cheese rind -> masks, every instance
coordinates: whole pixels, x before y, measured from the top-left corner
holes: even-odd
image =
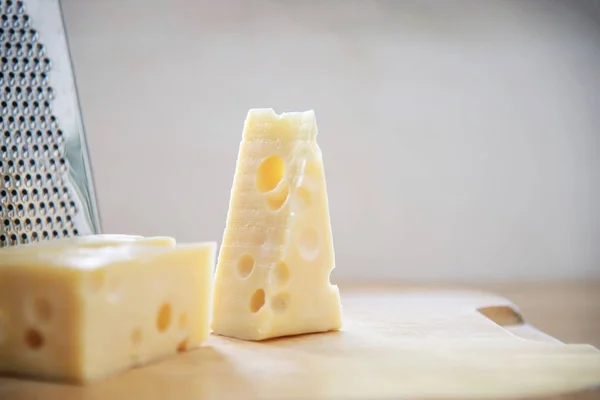
[[[277,114],[271,109],[249,110],[245,125],[237,162],[223,242],[218,260],[214,291],[212,328],[215,333],[247,340],[261,340],[275,337],[340,329],[342,323],[341,304],[338,289],[329,283],[329,276],[335,265],[335,261],[326,184],[321,151],[316,141],[317,129],[314,111]]]
[[[3,257],[0,250],[0,372],[41,378],[78,382],[95,380],[135,366],[145,364],[172,354],[199,346],[208,337],[212,278],[216,249],[216,243],[199,243],[174,246],[152,246],[136,244],[98,247],[65,246],[60,250],[30,252]]]

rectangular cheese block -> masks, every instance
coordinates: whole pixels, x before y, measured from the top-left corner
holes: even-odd
[[[218,259],[214,290],[212,330],[218,334],[248,340],[259,340],[283,336],[340,329],[342,321],[341,305],[338,288],[330,284],[329,277],[335,266],[335,261],[325,176],[321,151],[316,141],[317,129],[314,111],[278,114],[271,109],[249,110],[245,124],[237,162],[223,242]]]
[[[93,247],[68,246],[59,250],[45,251],[40,247],[35,251],[9,255],[0,250],[0,373],[76,382],[87,382],[182,351],[199,346],[208,337],[212,280],[216,248],[216,243],[205,243],[168,246],[147,245],[142,242],[124,245]]]

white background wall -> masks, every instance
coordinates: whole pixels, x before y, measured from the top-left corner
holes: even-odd
[[[598,1],[256,1],[62,0],[90,146],[105,232],[176,236],[180,241],[221,240],[242,126],[248,108],[273,107],[277,112],[315,109],[326,168],[337,257],[336,279],[465,280],[538,279],[600,277],[600,6]]]

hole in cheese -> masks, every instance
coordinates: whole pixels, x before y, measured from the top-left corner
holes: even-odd
[[[100,291],[104,284],[106,272],[104,269],[103,269],[98,268],[92,271],[91,272],[90,283],[90,287],[91,291],[95,293]]]
[[[304,259],[310,260],[314,259],[318,255],[319,245],[319,236],[317,231],[313,228],[308,228],[301,233],[299,237],[299,251],[301,255]]]
[[[258,191],[262,193],[268,192],[276,188],[279,183],[283,178],[285,171],[285,165],[282,159],[278,156],[274,155],[266,158],[259,165],[256,178],[256,186]]]
[[[321,175],[321,167],[319,163],[316,162],[312,161],[308,162],[305,167],[304,172],[305,177],[315,181],[319,180],[319,179]]]
[[[252,313],[256,313],[257,312],[264,306],[265,302],[265,294],[264,290],[260,289],[259,289],[254,292],[254,293],[251,298],[250,303],[250,309]]]
[[[282,292],[275,295],[271,298],[270,303],[272,309],[276,312],[283,312],[287,309],[289,304],[291,300],[291,298],[290,294],[286,292]]]
[[[180,329],[185,329],[187,326],[187,316],[185,313],[181,313],[179,317],[178,324]]]
[[[321,185],[322,178],[321,167],[318,163],[314,162],[308,162],[304,167],[301,183],[302,187],[307,191],[306,194],[311,190],[313,191],[318,189]]]
[[[164,303],[160,308],[157,316],[156,325],[159,332],[165,332],[169,327],[171,323],[171,313],[172,315],[171,306],[169,303]]]
[[[136,328],[132,331],[131,336],[131,341],[133,345],[138,345],[141,343],[142,339],[142,332],[140,328]]]
[[[238,261],[237,266],[238,273],[240,277],[245,278],[250,275],[254,268],[255,263],[253,257],[250,255],[242,255]]]
[[[188,340],[186,339],[184,339],[180,341],[177,346],[177,352],[184,352],[187,350]]]
[[[286,263],[282,261],[278,261],[272,270],[272,279],[274,284],[279,285],[284,285],[289,279],[289,269]]]
[[[107,289],[106,298],[109,303],[113,303],[113,304],[118,302],[121,296],[121,284],[120,280],[116,277],[112,277],[114,278],[110,279],[107,285]]]
[[[25,334],[25,342],[28,347],[34,350],[36,350],[42,347],[44,343],[44,339],[41,333],[38,331],[34,329],[28,329]]]
[[[289,193],[289,188],[286,183],[282,188],[275,193],[270,193],[272,194],[267,195],[266,202],[267,206],[270,210],[275,211],[279,210],[285,203],[288,197]]]
[[[305,187],[300,187],[297,189],[297,193],[299,200],[300,198],[300,204],[305,207],[309,207],[311,203],[310,193],[309,192]]]
[[[337,270],[334,268],[330,270],[329,273],[328,281],[330,285],[333,285],[333,283],[335,280],[335,275],[337,274]]]
[[[268,238],[266,232],[262,231],[259,231],[259,232],[255,234],[256,242],[258,246],[260,246],[264,245],[268,242]]]
[[[50,303],[47,299],[43,298],[38,298],[34,300],[33,306],[36,318],[38,320],[42,322],[46,322],[50,320],[52,316],[52,307]]]

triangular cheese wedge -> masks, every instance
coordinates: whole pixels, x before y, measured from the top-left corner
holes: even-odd
[[[322,155],[316,140],[317,128],[314,111],[278,114],[271,109],[255,109],[248,112],[237,162],[223,242],[218,260],[214,292],[212,329],[216,334],[248,340],[259,340],[282,336],[335,330],[341,327],[341,305],[338,288],[330,284],[329,277],[335,265],[334,252]]]

